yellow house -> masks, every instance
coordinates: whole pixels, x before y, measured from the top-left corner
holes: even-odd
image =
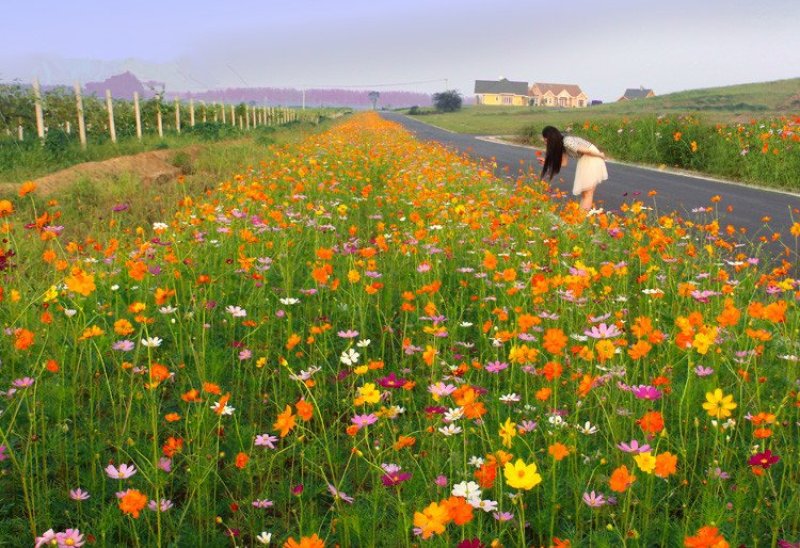
[[[475,84],[476,104],[481,105],[514,106],[527,106],[529,101],[528,92],[528,82],[515,82],[504,78],[498,81],[482,80],[476,80]]]
[[[546,106],[568,108],[583,108],[588,106],[588,96],[582,91],[578,85],[564,84],[540,83],[534,83],[529,90],[532,104],[536,106]]]

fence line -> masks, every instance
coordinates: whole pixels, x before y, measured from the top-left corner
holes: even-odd
[[[117,143],[117,117],[114,111],[115,101],[109,89],[105,89],[105,107],[107,122],[101,123],[102,131],[89,127],[86,122],[87,117],[80,83],[76,81],[74,85],[74,118],[65,120],[51,120],[49,125],[45,119],[45,107],[47,96],[43,96],[38,78],[32,81],[34,116],[38,138],[44,144],[48,131],[52,128],[63,128],[68,135],[72,135],[72,120],[77,120],[78,135],[81,148],[86,149],[88,145],[87,130],[91,130],[94,135],[106,133],[113,143]],[[257,128],[261,126],[278,126],[301,120],[318,120],[316,113],[312,114],[285,107],[273,107],[241,104],[238,109],[236,105],[214,101],[210,106],[204,101],[199,101],[202,108],[202,123],[208,123],[210,107],[212,122],[232,125],[243,131]],[[188,125],[192,128],[196,126],[197,115],[193,98],[188,99],[188,106],[175,97],[173,106],[175,118],[174,132],[181,135],[182,125],[181,109],[188,109]],[[141,141],[145,133],[142,106],[139,93],[134,91],[132,99],[132,106],[136,138]],[[156,96],[155,120],[158,137],[164,139],[165,130],[162,115],[162,109],[165,103]],[[16,137],[20,142],[25,140],[25,125],[22,116],[18,116]],[[9,125],[6,129],[6,135],[12,135],[11,130],[13,126]],[[123,104],[125,100],[116,99],[116,103]],[[128,112],[128,107],[121,109]]]

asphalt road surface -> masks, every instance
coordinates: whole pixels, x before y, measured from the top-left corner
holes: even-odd
[[[697,214],[692,213],[693,209],[711,205],[711,197],[718,195],[722,197],[718,205],[721,227],[731,224],[738,228],[745,227],[749,239],[754,240],[763,234],[769,237],[777,231],[782,234],[787,245],[794,248],[794,239],[788,231],[792,224],[792,211],[795,219],[800,222],[800,195],[766,190],[686,175],[616,163],[608,160],[609,180],[601,184],[595,192],[595,205],[612,211],[618,209],[621,204],[634,198],[642,200],[646,205],[654,205],[662,212],[676,211],[687,220],[697,218]],[[521,169],[526,171],[532,168],[537,174],[540,168],[532,149],[492,142],[470,135],[457,134],[428,125],[408,116],[391,112],[381,112],[383,118],[401,123],[419,139],[437,141],[447,146],[467,153],[475,159],[493,160],[497,163],[496,175],[516,177]],[[553,184],[571,194],[575,160],[571,161],[553,180]],[[657,193],[656,198],[648,198],[647,193],[654,189]],[[765,225],[763,217],[771,217],[769,223]],[[800,172],[796,183],[800,189]],[[732,206],[734,210],[728,214],[727,207]],[[771,246],[778,252],[778,246]]]

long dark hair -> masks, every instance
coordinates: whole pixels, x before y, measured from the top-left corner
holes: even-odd
[[[546,139],[546,152],[543,167],[540,176],[543,180],[546,176],[550,181],[554,175],[559,173],[561,168],[564,150],[563,141],[563,136],[559,130],[552,126],[545,126],[542,131],[542,137]]]

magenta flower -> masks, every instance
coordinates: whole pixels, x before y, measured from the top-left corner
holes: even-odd
[[[90,494],[79,487],[69,491],[69,495],[71,499],[77,501],[81,501],[86,500],[90,498]]]
[[[448,481],[447,477],[443,475],[440,475],[436,477],[435,482],[437,486],[441,487],[445,487],[448,485]]]
[[[105,468],[105,470],[108,476],[113,479],[125,479],[129,478],[134,475],[137,471],[134,465],[129,465],[122,463],[118,468],[110,464]]]
[[[411,478],[411,473],[405,472],[400,472],[399,470],[391,473],[387,473],[380,478],[384,486],[389,487],[393,487],[397,486]]]
[[[649,400],[651,401],[660,399],[662,396],[662,392],[656,388],[652,386],[648,385],[639,385],[631,387],[631,391],[636,398]]]
[[[379,378],[376,382],[381,386],[385,388],[402,388],[406,384],[407,380],[396,376],[396,375],[393,371],[387,376]]]
[[[0,445],[0,462],[1,462],[9,458],[7,454],[6,455],[7,447],[7,446],[3,444],[4,445]]]
[[[765,470],[777,463],[781,458],[773,453],[768,449],[763,452],[755,454],[748,460],[748,464],[752,466],[759,466]]]

